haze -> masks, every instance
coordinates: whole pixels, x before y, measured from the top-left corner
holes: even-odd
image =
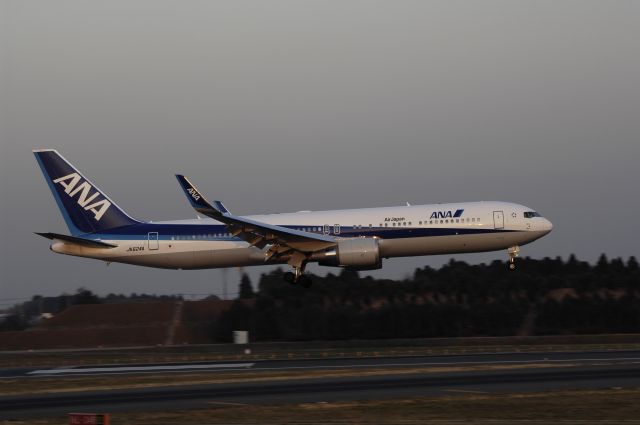
[[[55,147],[135,218],[153,220],[195,217],[172,175],[177,172],[187,174],[210,199],[219,198],[236,214],[481,200],[504,200],[529,205],[554,222],[554,233],[522,249],[523,256],[576,256],[593,262],[602,251],[611,257],[638,255],[637,232],[640,132],[640,3],[633,1],[221,1],[3,1],[0,15],[0,224],[2,232],[0,304],[36,294],[54,295],[83,286],[97,293],[221,293],[221,271],[176,271],[156,270],[55,255],[34,231],[68,232],[30,149]],[[400,278],[427,264],[438,266],[450,256],[389,260],[373,275]],[[454,256],[468,262],[507,260],[506,252]],[[255,283],[263,268],[249,269]],[[238,272],[231,271],[227,279],[235,285]]]

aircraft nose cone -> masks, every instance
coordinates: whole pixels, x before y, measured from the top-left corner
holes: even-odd
[[[541,227],[542,227],[541,231],[542,230],[546,233],[550,233],[553,229],[554,226],[553,225],[549,220],[545,219],[544,220]]]

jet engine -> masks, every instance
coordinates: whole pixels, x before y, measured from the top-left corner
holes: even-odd
[[[318,264],[323,266],[344,267],[355,270],[371,270],[380,269],[382,265],[377,238],[353,238],[339,241],[336,248],[323,253],[322,257],[318,259]]]

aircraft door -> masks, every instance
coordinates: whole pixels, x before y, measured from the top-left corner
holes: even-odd
[[[149,232],[148,235],[148,249],[151,250],[158,250],[159,248],[158,232]]]
[[[494,211],[493,214],[494,224],[494,228],[497,229],[503,229],[504,227],[504,218],[503,211]]]

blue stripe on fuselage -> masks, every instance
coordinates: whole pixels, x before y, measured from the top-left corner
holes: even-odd
[[[228,236],[229,233],[225,225],[141,223],[134,225],[121,227],[98,233],[82,235],[82,237],[105,240],[146,240],[149,232],[157,232],[159,240],[208,240],[241,241],[239,237]],[[510,232],[515,230],[479,228],[442,228],[438,227],[402,228],[375,227],[369,228],[357,228],[341,226],[339,235],[331,235],[338,237],[346,238],[363,236],[368,237],[378,236],[385,239],[399,239],[410,238],[478,234]],[[322,226],[287,225],[282,227],[299,230],[306,228],[322,228]],[[322,232],[309,232],[316,234],[322,234]]]

